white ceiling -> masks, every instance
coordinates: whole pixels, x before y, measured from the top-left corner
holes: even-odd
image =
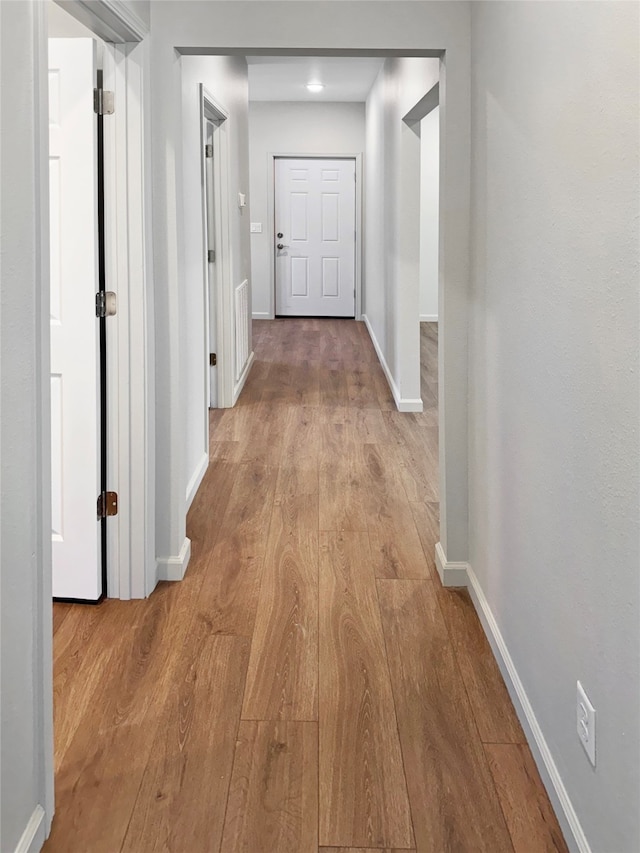
[[[253,101],[335,101],[364,102],[384,61],[379,58],[320,57],[247,56],[249,83],[249,99]],[[313,80],[321,81],[326,87],[318,94],[311,94],[305,85]]]

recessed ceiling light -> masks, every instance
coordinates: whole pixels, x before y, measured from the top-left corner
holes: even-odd
[[[306,84],[306,88],[313,93],[317,93],[321,92],[324,88],[323,84],[319,82],[313,82],[313,81]]]

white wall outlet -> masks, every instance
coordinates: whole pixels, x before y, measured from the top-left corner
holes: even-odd
[[[596,711],[587,696],[579,680],[577,683],[577,700],[576,704],[577,716],[577,730],[580,741],[592,765],[595,767],[596,763],[596,754],[595,750],[596,742]]]
[[[258,223],[252,222],[250,225],[250,232],[253,233],[262,233],[262,223]]]

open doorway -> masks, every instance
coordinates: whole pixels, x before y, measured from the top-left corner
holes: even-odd
[[[420,307],[420,323],[438,323],[439,238],[439,106],[437,105],[420,120]]]
[[[439,278],[439,107],[437,103],[420,121],[420,338],[420,353],[421,395],[425,410],[437,410],[438,400],[437,381]]]
[[[225,334],[225,324],[221,322],[223,315],[222,299],[224,278],[228,261],[227,242],[228,238],[227,147],[226,123],[228,116],[226,110],[218,104],[204,86],[200,83],[202,142],[201,148],[202,168],[203,206],[205,317],[209,369],[208,380],[208,408],[215,409],[225,404],[227,385],[220,375],[218,365],[222,339]]]
[[[46,48],[50,58],[46,97],[49,127],[41,143],[49,164],[50,288],[46,301],[51,303],[52,502],[54,554],[75,527],[85,555],[76,549],[67,561],[66,585],[53,584],[55,598],[96,602],[106,596],[123,599],[145,597],[157,583],[150,460],[153,454],[153,431],[150,423],[153,393],[149,375],[149,315],[146,290],[146,270],[151,250],[145,244],[145,205],[144,165],[150,144],[144,128],[145,87],[143,82],[144,26],[134,15],[125,24],[112,15],[103,21],[104,10],[73,2],[62,7],[51,1],[46,6]],[[81,574],[86,587],[77,586]]]
[[[41,219],[42,283],[42,479],[50,487],[48,472],[51,466],[53,489],[43,488],[43,505],[51,501],[52,526],[48,524],[49,506],[43,508],[43,537],[52,537],[53,561],[46,555],[41,576],[42,601],[43,711],[45,735],[40,757],[47,776],[44,806],[47,824],[53,815],[53,769],[78,713],[63,671],[52,672],[52,660],[60,648],[75,642],[75,661],[87,650],[87,635],[77,634],[69,617],[100,619],[106,608],[88,608],[77,602],[101,603],[103,598],[144,598],[157,583],[152,485],[153,432],[148,422],[152,416],[153,392],[148,373],[149,349],[146,272],[150,250],[145,245],[144,210],[150,199],[145,198],[144,164],[149,158],[149,141],[144,132],[145,85],[143,75],[145,46],[139,44],[149,28],[135,14],[121,20],[119,11],[70,0],[63,9],[52,2],[39,7],[38,55],[43,73],[38,89],[37,116],[41,164],[38,208]],[[65,563],[67,587],[55,584],[55,545],[64,543],[71,528],[77,527],[86,540],[87,561],[76,550]],[[85,656],[94,663],[99,652],[111,653],[105,644]],[[70,478],[79,496],[67,501],[66,493]],[[74,603],[55,603],[51,623],[51,596]],[[53,718],[56,735],[55,761],[50,723]],[[55,719],[52,712],[53,692],[57,696]],[[117,499],[119,513],[111,516]]]

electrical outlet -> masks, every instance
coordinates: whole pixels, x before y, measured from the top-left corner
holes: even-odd
[[[253,233],[262,233],[262,223],[251,222],[250,227],[250,232]]]
[[[592,765],[595,767],[596,763],[596,713],[595,709],[589,700],[579,680],[577,683],[577,699],[576,703],[577,719],[577,732],[581,743]]]

